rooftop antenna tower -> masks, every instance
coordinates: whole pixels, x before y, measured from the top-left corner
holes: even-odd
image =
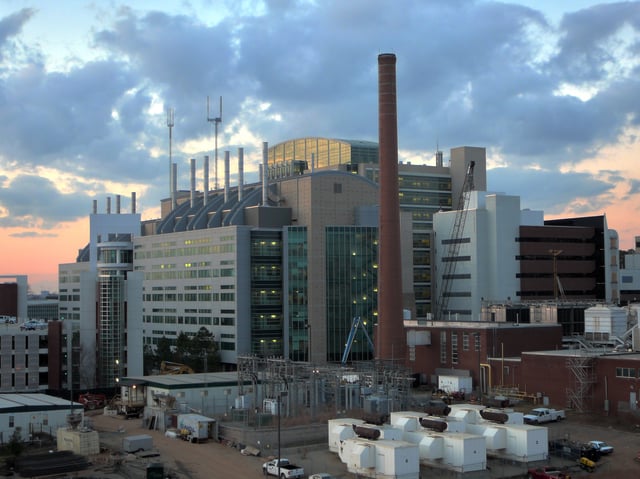
[[[173,188],[173,178],[172,155],[172,131],[174,124],[174,110],[171,108],[167,108],[167,117],[166,121],[169,132],[169,175],[170,193],[171,209],[175,209],[175,192]]]
[[[222,121],[222,96],[220,96],[219,101],[219,117],[210,117],[209,96],[207,96],[207,121],[214,123],[215,130],[214,151],[214,181],[215,189],[217,190],[219,186],[218,183],[218,126]]]

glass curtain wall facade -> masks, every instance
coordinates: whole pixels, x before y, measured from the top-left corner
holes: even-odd
[[[131,234],[110,234],[99,237],[97,248],[98,253],[97,264],[98,271],[97,298],[98,305],[97,318],[97,349],[96,376],[101,387],[110,387],[115,386],[119,378],[126,374],[126,305],[125,292],[127,273],[133,269],[133,242]]]
[[[289,342],[289,359],[296,361],[309,361],[311,332],[309,328],[308,317],[308,286],[307,277],[308,269],[307,246],[307,227],[289,227],[287,231],[287,271]]]
[[[377,228],[373,227],[343,226],[326,227],[326,243],[327,339],[327,360],[340,362],[354,317],[359,316],[365,325],[370,336],[373,340],[374,325],[377,321],[377,259],[378,251]],[[371,359],[375,356],[361,330],[356,335],[349,357],[350,361]]]
[[[288,176],[297,171],[295,161],[304,160],[303,172],[311,169],[312,154],[315,159],[315,168],[324,168],[363,163],[378,163],[378,145],[374,142],[351,140],[342,140],[312,137],[289,140],[275,145],[269,148],[268,154],[269,178],[279,178]]]
[[[281,231],[255,230],[251,232],[251,340],[251,353],[264,357],[275,356],[284,356],[283,288],[282,261],[283,248]]]
[[[431,311],[432,299],[431,239],[433,228],[433,215],[439,211],[447,211],[452,209],[452,198],[451,194],[452,184],[450,175],[436,174],[409,170],[409,165],[401,165],[398,174],[400,208],[404,211],[408,211],[412,214],[413,240],[413,274],[416,314],[417,320],[426,320]],[[379,184],[379,169],[377,165],[365,168],[365,176]]]
[[[124,333],[124,313],[125,309],[124,298],[124,275],[119,271],[104,271],[99,274],[98,287],[98,305],[99,309],[98,318],[99,323],[98,330],[98,350],[97,375],[99,383],[104,387],[115,386],[117,380],[121,375],[120,366],[125,364],[123,355],[125,342]]]

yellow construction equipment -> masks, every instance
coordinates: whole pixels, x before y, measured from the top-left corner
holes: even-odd
[[[160,374],[163,375],[191,374],[195,371],[190,367],[184,364],[180,363],[166,361],[162,361],[160,368]]]

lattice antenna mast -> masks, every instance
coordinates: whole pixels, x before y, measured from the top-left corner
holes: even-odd
[[[214,123],[215,134],[214,138],[214,181],[215,189],[217,190],[219,186],[218,183],[218,126],[222,121],[222,96],[220,96],[219,101],[219,117],[210,117],[209,101],[209,97],[207,95],[207,121]]]
[[[174,126],[174,112],[173,108],[167,108],[167,114],[166,123],[169,130],[169,187],[171,206],[172,209],[175,208],[175,192],[173,188],[174,181],[173,177],[172,146],[172,130]]]

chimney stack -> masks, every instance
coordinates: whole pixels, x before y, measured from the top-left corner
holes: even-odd
[[[120,214],[121,212],[121,196],[122,195],[118,194],[116,196],[116,214]]]
[[[109,195],[107,198],[107,204],[106,202],[107,208],[105,209],[107,209],[106,213],[109,214],[111,214],[111,198]]]
[[[402,275],[400,229],[400,215],[398,181],[397,103],[396,96],[396,55],[387,53],[378,55],[379,119],[379,166],[380,170],[379,233],[378,310],[378,322],[376,335],[376,358],[384,360],[399,360],[404,365],[406,344],[403,320],[402,293]]]
[[[133,192],[131,194],[131,213],[134,214],[136,213],[136,194],[137,193]]]
[[[97,214],[97,201],[95,198],[92,203],[92,214]]]

